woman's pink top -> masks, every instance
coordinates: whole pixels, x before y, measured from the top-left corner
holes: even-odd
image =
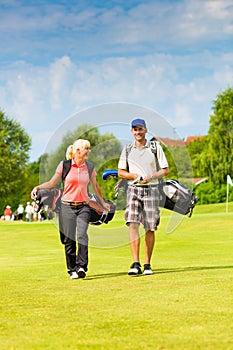
[[[87,165],[85,161],[80,164],[78,167],[76,163],[75,163],[73,159],[72,158],[71,168],[64,181],[64,190],[62,198],[63,201],[76,202],[82,202],[89,201],[90,197],[89,199],[87,188],[88,184],[90,180]],[[63,161],[61,161],[58,166],[56,170],[56,174],[57,173],[61,176],[62,176],[63,166]],[[95,168],[92,173],[92,176],[96,176],[96,173]]]

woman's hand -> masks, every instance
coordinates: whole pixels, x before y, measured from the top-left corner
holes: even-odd
[[[37,196],[36,195],[38,190],[39,190],[38,186],[36,186],[36,188],[35,186],[31,192],[31,199],[36,200]]]
[[[109,203],[103,202],[105,203],[102,203],[103,208],[108,211],[110,211],[111,207]]]

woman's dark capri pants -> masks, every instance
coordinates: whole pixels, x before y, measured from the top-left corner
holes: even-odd
[[[90,218],[90,209],[88,205],[83,205],[74,206],[61,203],[61,209],[59,213],[59,222],[60,238],[62,243],[65,247],[66,262],[68,271],[70,273],[81,267],[87,272],[88,260],[88,238],[87,231]],[[78,249],[76,255],[76,241],[78,241]]]

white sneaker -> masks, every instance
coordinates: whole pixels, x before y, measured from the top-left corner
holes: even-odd
[[[83,269],[85,268],[80,267],[82,268],[79,268],[77,272],[78,278],[85,278],[86,274],[85,270]]]
[[[141,266],[139,262],[135,262],[130,266],[130,270],[128,271],[128,275],[133,275],[133,276],[142,274],[142,271]]]
[[[70,279],[78,279],[79,276],[78,275],[76,271],[72,271],[74,272],[71,272],[70,277]]]
[[[151,265],[149,264],[144,264],[144,273],[143,271],[144,275],[152,275],[153,274],[153,270],[151,269]]]

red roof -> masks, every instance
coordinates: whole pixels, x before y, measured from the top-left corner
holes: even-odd
[[[163,144],[167,147],[171,146],[174,147],[184,147],[190,143],[196,140],[201,140],[205,137],[203,136],[188,136],[184,139],[186,140],[174,139],[167,138],[161,137],[153,137],[152,140],[157,140]]]
[[[186,145],[183,140],[179,140],[166,138],[160,137],[154,137],[153,140],[157,140],[163,144],[167,147],[171,146],[176,147],[185,147]]]
[[[185,144],[183,140],[178,140],[166,138],[158,138],[160,142],[161,142],[166,146],[181,147],[185,147]]]
[[[197,136],[187,136],[184,141],[186,145],[187,145],[192,142],[196,140],[197,140],[201,141],[204,137],[205,136],[200,136],[201,135]]]

